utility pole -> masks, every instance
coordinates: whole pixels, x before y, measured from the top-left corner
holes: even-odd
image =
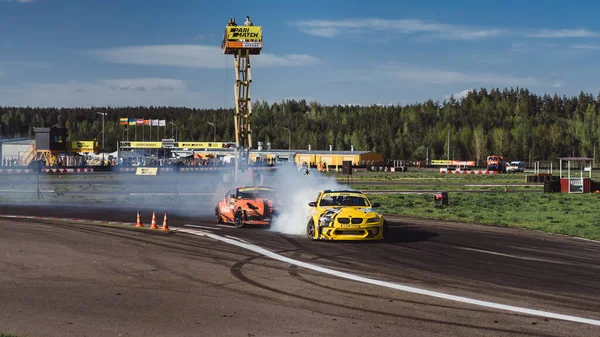
[[[447,168],[449,168],[450,158],[450,129],[448,125],[447,138]]]
[[[290,163],[291,157],[290,159],[291,153],[291,130],[288,128],[284,128],[286,127],[282,128],[287,131],[288,131],[288,163]]]
[[[595,150],[596,144],[598,141],[597,139],[594,143],[593,148],[593,156],[592,169],[594,168],[595,164],[595,154],[596,154]]]
[[[214,123],[208,122],[207,123],[213,127],[213,143],[216,142],[216,127]]]
[[[101,112],[96,112],[96,114],[102,115],[102,148],[104,152],[105,146],[105,135],[104,131],[105,121],[104,117],[108,114],[107,113]]]

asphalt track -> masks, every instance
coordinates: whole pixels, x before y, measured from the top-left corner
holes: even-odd
[[[32,336],[284,336],[507,336],[600,336],[600,326],[521,314],[419,295],[343,279],[270,259],[254,252],[211,239],[177,232],[168,234],[141,232],[71,223],[28,219],[2,219],[0,226],[0,332]],[[600,316],[600,243],[554,235],[504,228],[428,220],[390,218],[392,226],[386,242],[374,243],[312,242],[301,236],[291,236],[254,228],[239,229],[216,225],[212,217],[194,214],[194,210],[142,209],[146,225],[150,211],[169,212],[169,224],[173,229],[184,228],[238,238],[290,258],[362,276],[475,299],[598,320]],[[0,215],[13,214],[135,222],[135,209],[82,206],[8,206],[0,206]]]

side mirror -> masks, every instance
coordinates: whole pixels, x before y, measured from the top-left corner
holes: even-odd
[[[316,207],[316,202],[310,202],[309,201],[308,206],[312,207]]]
[[[380,207],[380,204],[378,203],[373,203],[372,206],[374,208]]]

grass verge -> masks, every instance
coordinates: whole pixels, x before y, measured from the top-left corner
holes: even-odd
[[[600,198],[594,194],[571,194],[557,193],[553,194],[509,193],[497,193],[475,194],[455,192],[449,194],[449,206],[442,208],[435,208],[432,194],[416,195],[368,195],[372,201],[381,203],[380,213],[404,215],[406,216],[477,223],[500,226],[524,228],[596,240],[600,240],[600,219],[595,211],[600,207]]]

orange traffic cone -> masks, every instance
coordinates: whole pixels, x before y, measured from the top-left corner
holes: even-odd
[[[143,225],[141,221],[140,211],[138,209],[137,214],[137,223],[135,227],[143,227]]]
[[[154,211],[153,213],[151,225],[149,228],[152,229],[158,229],[157,225],[156,224],[156,215]]]
[[[168,225],[167,214],[168,213],[165,213],[163,223],[161,230],[165,231],[169,231]]]

